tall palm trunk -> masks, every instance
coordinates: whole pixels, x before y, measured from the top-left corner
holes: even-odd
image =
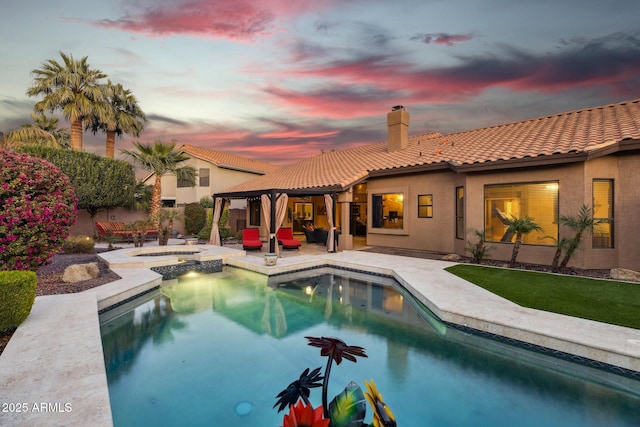
[[[159,216],[161,208],[161,179],[162,177],[156,174],[155,177],[155,183],[153,187],[150,209],[150,216],[154,226],[154,228],[161,232],[160,227],[160,218]]]
[[[114,158],[116,131],[107,131],[106,134],[106,157],[110,158]]]
[[[71,148],[78,151],[82,151],[83,147],[83,128],[81,119],[76,119],[71,121]]]

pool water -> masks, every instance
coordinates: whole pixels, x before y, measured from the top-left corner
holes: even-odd
[[[545,356],[457,330],[440,322],[392,279],[324,268],[268,278],[253,272],[225,267],[222,273],[189,276],[163,282],[161,288],[129,304],[101,314],[101,328],[114,426],[281,426],[284,413],[274,410],[275,396],[307,368],[324,367],[326,360],[317,348],[308,346],[305,336],[340,338],[348,344],[364,347],[368,357],[332,366],[329,388],[329,400],[353,380],[364,388],[364,380],[373,379],[401,426],[637,426],[640,419],[640,383],[632,379]],[[311,389],[311,401],[314,407],[321,404],[321,388]],[[365,420],[372,420],[369,406]]]

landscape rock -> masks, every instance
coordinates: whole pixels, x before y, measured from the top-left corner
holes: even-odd
[[[457,262],[461,260],[461,256],[457,254],[449,254],[442,256],[441,260],[448,261]]]
[[[640,282],[640,272],[632,270],[620,268],[615,268],[610,270],[610,277],[616,280],[629,281]]]
[[[98,264],[95,262],[90,263],[82,264],[76,264],[68,266],[64,271],[62,281],[66,283],[76,283],[76,282],[98,278],[100,275]]]

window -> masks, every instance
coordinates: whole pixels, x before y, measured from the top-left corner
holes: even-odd
[[[543,229],[523,235],[523,244],[552,245],[554,241],[548,237],[558,238],[558,182],[553,182],[523,183],[485,186],[485,230],[486,240],[492,242],[502,242],[509,243],[514,241],[515,236],[512,232],[507,232],[509,219],[529,217]]]
[[[260,226],[260,219],[261,203],[258,199],[257,201],[253,201],[249,202],[249,224],[252,226]]]
[[[192,187],[192,182],[189,182],[189,180],[181,179],[178,176],[177,181],[177,187],[180,188]]]
[[[592,237],[592,248],[613,248],[614,203],[614,181],[611,179],[593,179],[593,217],[595,224]]]
[[[455,237],[458,239],[464,239],[464,187],[456,187],[456,205],[455,214],[456,212]]]
[[[198,177],[199,175],[199,186],[202,187],[209,187],[210,185],[210,169],[208,168],[201,168],[200,167]]]
[[[404,193],[385,193],[381,194],[372,194],[372,228],[397,229],[403,229],[403,219],[404,197]]]
[[[433,218],[433,197],[430,193],[429,195],[418,195],[418,218]]]

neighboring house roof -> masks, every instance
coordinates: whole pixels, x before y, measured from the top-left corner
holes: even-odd
[[[209,162],[221,168],[251,173],[258,175],[263,175],[280,169],[282,167],[265,162],[250,159],[240,156],[228,153],[186,144],[179,147],[179,150],[194,158],[198,158]],[[150,173],[143,178],[143,182],[149,180],[154,174]]]
[[[250,159],[240,156],[228,153],[186,144],[180,147],[180,150],[193,157],[208,161],[221,168],[229,169],[253,173],[259,174],[263,175],[280,169],[280,167],[269,163]]]
[[[429,170],[450,169],[458,171],[489,170],[510,167],[528,166],[580,161],[618,151],[640,148],[640,99],[615,104],[568,112],[511,123],[444,135],[437,133],[409,137],[407,148],[389,152],[385,142],[323,153],[225,190],[224,193],[251,192],[269,190],[331,189],[337,191],[347,188],[368,177]]]

